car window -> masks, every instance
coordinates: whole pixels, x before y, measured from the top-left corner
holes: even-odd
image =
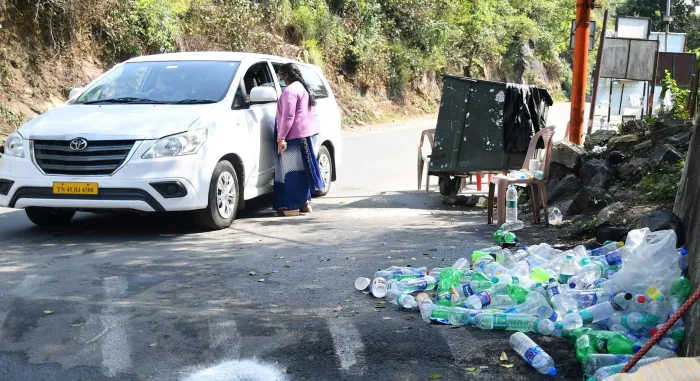
[[[310,91],[316,99],[320,99],[329,97],[329,94],[328,90],[322,81],[319,75],[312,69],[306,66],[301,65],[297,65],[304,79],[310,87]]]
[[[260,86],[269,86],[274,88],[275,84],[267,62],[261,62],[255,64],[248,69],[236,94],[232,108],[247,108],[250,104],[250,94],[253,88]]]
[[[288,85],[280,78],[279,73],[279,68],[283,65],[279,63],[273,63],[273,68],[274,68],[278,83],[279,83],[281,89],[284,90]]]
[[[127,63],[107,75],[84,92],[74,103],[99,102],[104,100],[108,103],[173,103],[197,101],[215,103],[223,99],[238,68],[240,62],[210,61],[166,61],[162,62],[137,62]],[[124,102],[112,102],[120,99]]]

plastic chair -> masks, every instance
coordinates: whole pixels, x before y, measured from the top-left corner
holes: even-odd
[[[555,126],[549,126],[536,133],[531,140],[522,168],[528,168],[530,160],[535,157],[537,142],[541,137],[544,142],[544,155],[540,163],[543,173],[543,179],[513,179],[503,176],[499,176],[493,177],[489,183],[488,214],[488,224],[493,224],[494,196],[496,192],[498,204],[497,211],[497,222],[500,227],[505,221],[505,203],[507,187],[511,184],[524,184],[530,192],[533,208],[533,216],[535,225],[541,223],[539,204],[540,200],[544,208],[545,216],[545,225],[548,226],[548,213],[546,187],[546,182],[548,178],[550,166],[553,141],[553,136],[555,132]]]
[[[429,181],[430,177],[428,173],[429,171],[429,164],[430,160],[429,156],[432,152],[432,149],[434,142],[435,129],[429,129],[422,132],[418,148],[417,164],[418,186],[417,188],[420,192],[423,181],[425,181],[426,186],[425,187],[427,194],[429,191]],[[426,145],[426,136],[428,141],[429,145]],[[425,180],[422,178],[425,174]]]

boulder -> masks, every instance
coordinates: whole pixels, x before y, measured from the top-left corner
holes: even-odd
[[[550,167],[548,180],[552,181],[556,181],[561,180],[571,174],[577,175],[574,171],[559,163],[551,162]]]
[[[612,221],[625,209],[624,205],[620,202],[614,202],[603,209],[597,214],[596,221],[597,225],[600,226],[604,225]]]
[[[652,166],[656,167],[662,163],[673,164],[680,162],[683,158],[681,154],[677,151],[676,151],[674,147],[669,144],[664,144],[655,149],[650,155],[649,159],[650,159]]]
[[[580,189],[567,211],[567,215],[570,216],[586,213],[593,213],[599,211],[612,202],[612,197],[603,190],[604,189],[599,188],[585,187],[585,186]]]
[[[566,199],[570,199],[576,195],[581,186],[580,180],[573,174],[570,174],[563,179],[555,181],[554,180],[550,180],[547,187],[547,197],[548,203],[552,203],[558,201]]]
[[[648,159],[642,158],[635,158],[630,161],[619,166],[617,169],[618,176],[621,180],[626,182],[635,181],[639,179],[649,170],[650,162]]]
[[[573,143],[566,141],[561,141],[554,144],[552,151],[552,162],[561,164],[566,167],[574,171],[578,171],[587,152],[581,147]]]
[[[632,148],[631,153],[635,155],[639,155],[646,156],[652,148],[653,146],[651,140],[647,140],[643,142],[636,145]]]
[[[598,159],[594,159],[589,161],[582,165],[579,171],[579,176],[583,185],[590,187],[603,188],[608,188],[615,180],[613,173],[608,167],[606,161]]]
[[[617,135],[617,132],[613,130],[598,130],[591,134],[592,135],[587,135],[584,144],[584,148],[591,150],[595,146],[602,146],[606,145],[608,141],[612,138]]]
[[[613,166],[621,164],[624,160],[625,156],[622,152],[618,151],[612,151],[608,156],[608,165]]]
[[[664,211],[653,211],[642,216],[635,222],[634,227],[635,229],[648,228],[652,231],[669,230],[674,230],[677,237],[677,245],[679,246],[684,243],[684,232],[682,222],[680,218],[672,212]]]
[[[665,138],[693,130],[693,121],[685,121],[672,118],[664,118],[659,120],[650,128],[650,136],[654,145],[658,145]]]
[[[683,148],[681,149],[687,150],[688,145],[690,140],[692,136],[692,131],[689,131],[668,137],[662,140],[660,144],[669,144],[673,146],[678,149]]]
[[[596,240],[601,243],[608,241],[625,241],[627,235],[629,231],[627,228],[623,228],[606,226],[602,226],[597,229],[596,234]]]
[[[627,134],[629,135],[616,136],[612,138],[608,141],[608,151],[626,151],[638,144],[640,140],[639,136],[632,134]]]

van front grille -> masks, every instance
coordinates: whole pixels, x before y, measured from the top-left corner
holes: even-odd
[[[45,174],[58,175],[65,175],[88,176],[109,175],[113,173],[123,164],[136,141],[132,140],[117,140],[87,141],[87,146],[81,150],[72,149],[70,140],[35,140],[33,146],[35,160],[37,164]]]

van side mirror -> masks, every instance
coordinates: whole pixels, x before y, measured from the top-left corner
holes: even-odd
[[[86,88],[79,87],[77,88],[73,88],[69,93],[69,97],[68,101],[71,101],[75,99],[80,96],[85,89]]]
[[[253,104],[258,104],[273,103],[278,100],[278,96],[275,88],[267,86],[259,86],[252,89],[250,95],[250,102]]]

